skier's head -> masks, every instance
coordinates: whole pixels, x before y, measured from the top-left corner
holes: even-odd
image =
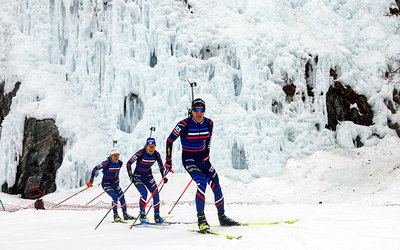
[[[148,153],[150,154],[154,153],[156,146],[156,142],[154,138],[149,138],[146,140],[146,144],[145,146]]]
[[[196,107],[203,107],[205,111],[205,104],[204,100],[200,99],[202,98],[198,98],[194,100],[193,99],[192,106],[192,110]]]
[[[110,150],[110,154],[109,157],[110,157],[112,161],[117,162],[118,162],[120,153],[118,149],[117,148],[113,148]]]
[[[200,98],[196,98],[198,99],[193,100],[192,104],[191,113],[192,117],[198,122],[201,122],[203,119],[205,112],[205,102]]]

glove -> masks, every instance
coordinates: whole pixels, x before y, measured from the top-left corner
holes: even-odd
[[[90,181],[86,184],[88,188],[89,187],[92,187],[93,185],[93,183],[94,182]]]
[[[134,183],[135,179],[133,175],[130,175],[129,177],[132,183],[133,181]]]
[[[169,172],[175,173],[172,171],[172,161],[171,159],[167,157],[166,161],[164,165],[165,169],[165,174],[167,174]]]
[[[164,183],[165,185],[168,181],[168,178],[165,177],[164,179]]]

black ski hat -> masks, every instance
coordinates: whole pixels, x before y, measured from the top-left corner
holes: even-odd
[[[198,99],[193,100],[192,105],[192,109],[197,106],[200,106],[204,108],[205,110],[206,106],[205,108],[205,102],[200,98],[196,98]]]

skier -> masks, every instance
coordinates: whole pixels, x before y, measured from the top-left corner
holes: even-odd
[[[218,212],[218,217],[221,225],[226,226],[239,225],[239,223],[231,219],[225,215],[224,206],[224,199],[216,171],[211,164],[209,155],[213,126],[213,122],[211,119],[204,117],[205,111],[205,103],[201,98],[193,100],[189,117],[179,122],[168,138],[166,144],[166,161],[165,166],[168,172],[172,166],[172,149],[173,143],[180,135],[182,147],[182,161],[185,168],[197,185],[197,190],[195,198],[196,204],[198,223],[199,229],[203,231],[209,229],[210,227],[206,220],[204,212],[206,187],[208,182],[214,194],[215,202]]]
[[[138,190],[141,196],[139,201],[140,211],[140,219],[142,224],[148,222],[145,212],[144,207],[146,203],[147,197],[147,189],[152,193],[154,192],[153,198],[154,216],[154,221],[160,224],[164,222],[160,215],[160,205],[159,194],[157,189],[157,185],[154,178],[152,174],[151,168],[155,161],[157,161],[162,177],[166,174],[164,171],[163,163],[160,156],[160,153],[155,150],[156,146],[156,142],[154,138],[147,138],[145,147],[136,152],[129,160],[126,165],[129,177],[134,184]],[[136,167],[133,173],[131,166],[136,161]],[[164,178],[164,183],[168,182],[168,178]]]
[[[103,171],[102,187],[108,195],[110,195],[113,200],[112,206],[113,204],[114,220],[115,222],[122,221],[118,214],[117,209],[118,199],[120,202],[121,208],[123,212],[123,216],[124,220],[131,220],[136,218],[127,213],[127,208],[124,196],[124,194],[119,185],[119,173],[123,162],[119,160],[119,152],[117,148],[112,148],[109,157],[104,161],[100,164],[95,167],[92,171],[90,180],[87,184],[88,188],[92,186],[95,175],[98,170],[102,169]]]

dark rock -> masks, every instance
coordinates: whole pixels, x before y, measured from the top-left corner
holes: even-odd
[[[330,71],[330,76],[334,78],[333,79],[335,82],[338,78],[338,76],[336,70],[331,68]]]
[[[283,87],[283,91],[285,92],[286,96],[286,101],[289,103],[293,101],[293,98],[295,94],[296,90],[296,86],[293,84],[289,84],[291,85],[287,85]]]
[[[394,114],[396,113],[400,106],[400,97],[399,92],[395,89],[394,88],[392,96],[392,100],[385,99],[384,102],[389,110],[390,110],[392,114]]]
[[[369,105],[365,96],[359,95],[354,92],[350,87],[344,87],[341,82],[336,81],[334,85],[330,87],[326,95],[326,100],[328,116],[328,123],[325,127],[331,130],[336,131],[336,127],[339,121],[351,121],[356,124],[368,126],[373,124],[373,112],[370,105]],[[349,108],[351,104],[356,104],[358,108]]]
[[[400,136],[400,125],[398,123],[394,123],[390,120],[388,119],[387,123],[389,128],[394,129],[392,130],[396,130],[395,131],[399,138]]]
[[[9,92],[10,93],[5,94],[4,89],[5,85],[5,81],[0,84],[0,127],[4,119],[8,114],[10,110],[10,107],[12,102],[12,98],[16,96],[17,91],[18,91],[21,84],[21,82],[17,82],[14,87],[13,91]]]
[[[363,142],[361,140],[360,136],[357,136],[355,140],[353,140],[353,144],[358,148],[359,148],[364,146]]]
[[[44,193],[46,194],[56,191],[56,186],[55,182],[56,176],[56,172],[61,165],[63,160],[63,148],[67,141],[59,135],[59,132],[54,120],[50,119],[38,120],[34,118],[30,118],[25,120],[24,130],[23,149],[17,168],[16,181],[13,187],[9,188],[9,192],[13,194],[22,194],[22,198],[36,199],[43,195],[34,187],[36,187]]]
[[[399,9],[397,8],[389,8],[389,11],[391,15],[399,15],[400,13],[399,14]]]
[[[315,86],[314,79],[314,70],[318,62],[318,56],[309,59],[305,65],[305,76],[307,91],[307,95],[311,97],[314,97],[313,87]]]

